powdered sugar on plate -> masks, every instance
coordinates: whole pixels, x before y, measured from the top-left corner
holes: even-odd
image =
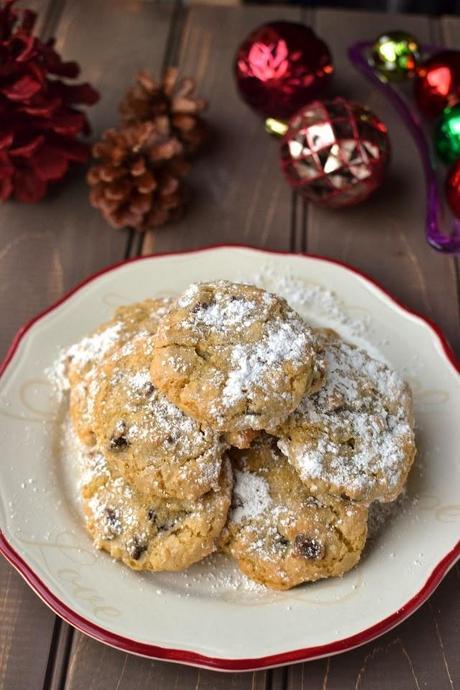
[[[62,349],[53,365],[44,370],[45,376],[51,383],[54,393],[60,401],[69,389],[69,382],[67,374],[67,351]]]
[[[382,354],[365,339],[370,325],[369,315],[353,316],[350,309],[334,291],[324,286],[290,274],[281,275],[266,265],[259,273],[252,276],[247,281],[261,288],[272,291],[285,299],[305,320],[316,326],[327,326],[339,330],[342,335],[364,347],[375,357],[382,360]]]
[[[106,462],[101,454],[92,454],[90,462],[88,450],[79,440],[73,429],[67,409],[68,401],[64,400],[61,405],[58,425],[56,431],[56,445],[60,468],[60,474],[64,496],[71,508],[79,515],[81,523],[83,523],[83,512],[80,495],[80,488],[84,485],[89,483],[106,472]]]

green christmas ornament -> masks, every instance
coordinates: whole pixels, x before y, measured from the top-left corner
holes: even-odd
[[[444,163],[449,164],[460,158],[460,104],[445,109],[436,124],[434,131],[434,142],[437,153],[439,157]]]
[[[383,34],[378,37],[373,46],[370,59],[370,63],[379,74],[389,80],[402,80],[415,75],[417,66],[421,59],[421,53],[419,43],[414,37],[407,33],[402,31],[391,31]]]

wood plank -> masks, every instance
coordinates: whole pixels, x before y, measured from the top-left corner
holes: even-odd
[[[452,16],[446,16],[441,18],[440,23],[440,32],[443,45],[449,48],[459,49],[460,41],[460,17]]]
[[[34,690],[42,686],[46,674],[49,650],[53,636],[55,616],[39,599],[5,560],[0,558],[0,688],[9,689]]]
[[[124,256],[128,233],[112,230],[89,204],[83,169],[71,175],[56,192],[39,204],[33,206],[10,203],[0,208],[0,267],[3,279],[0,288],[0,309],[4,315],[0,338],[2,353],[20,324],[61,295],[64,291],[89,274]],[[67,4],[57,31],[58,39],[57,45],[65,57],[77,59],[82,67],[82,77],[94,84],[101,93],[101,101],[89,111],[95,137],[118,121],[117,104],[124,90],[141,66],[158,70],[162,62],[173,7],[134,0],[128,4],[122,0],[100,0],[96,2],[75,0]]]
[[[38,205],[28,206],[10,203],[0,208],[0,270],[3,278],[0,287],[0,311],[2,315],[2,327],[0,335],[0,357],[20,324],[60,296],[62,292],[93,271],[124,256],[128,234],[112,231],[88,204],[83,170],[66,180],[60,190]],[[158,69],[162,61],[173,8],[140,1],[107,0],[68,2],[58,28],[53,24],[63,3],[55,3],[49,13],[46,5],[35,0],[33,9],[41,9],[39,24],[46,35],[57,32],[58,48],[66,58],[78,60],[82,67],[82,78],[90,81],[101,91],[102,99],[89,113],[96,135],[117,121],[116,105],[122,92],[138,68],[146,66]],[[39,600],[5,561],[0,561],[0,687],[15,690],[36,689],[58,677],[52,664],[54,659],[65,661],[62,644],[69,632],[65,624],[56,623],[55,617]],[[52,653],[50,665],[47,669],[50,648]]]
[[[288,687],[292,690],[312,688],[336,688],[341,690],[346,687],[371,687],[375,690],[379,688],[414,687],[414,679],[411,673],[411,657],[406,657],[408,647],[412,655],[414,645],[408,644],[417,638],[418,625],[422,625],[422,634],[425,644],[420,646],[421,653],[417,654],[417,664],[422,666],[421,677],[430,677],[426,662],[427,654],[433,643],[436,649],[434,673],[440,672],[440,688],[449,680],[450,667],[455,666],[452,653],[456,636],[451,632],[456,613],[444,606],[439,618],[443,625],[443,633],[449,636],[444,641],[444,646],[449,648],[449,654],[444,657],[437,633],[436,625],[429,609],[423,609],[415,620],[407,622],[402,630],[398,628],[393,635],[389,634],[382,641],[384,652],[380,652],[379,640],[374,644],[346,655],[312,663],[272,671],[270,681],[271,687],[282,688]],[[208,212],[204,210],[198,215],[198,210],[192,209],[187,220],[187,232],[194,233],[193,237],[178,237],[176,233],[177,226],[160,233],[154,238],[150,236],[144,246],[144,253],[156,250],[168,250],[182,247],[184,243],[188,246],[197,246],[201,243],[213,241],[208,231],[206,222],[202,224],[201,218]],[[305,249],[307,234],[298,232],[299,227],[304,226],[305,209],[298,199],[295,204],[293,244],[291,248],[299,251]],[[372,269],[375,264],[375,256],[380,255],[380,250],[373,243],[370,247],[369,265],[367,265],[365,252],[361,253],[356,261],[356,251],[351,260],[366,270]],[[430,608],[437,597],[444,597],[442,601],[448,601],[454,593],[455,575],[453,574],[440,588],[430,603]],[[212,159],[202,162],[209,166],[209,175],[219,169],[220,165],[227,165],[227,159],[215,152]],[[359,81],[357,74],[347,74],[346,78],[345,91],[337,87],[338,79],[335,84],[336,93],[346,93],[354,81]],[[382,661],[387,662],[391,656],[391,674],[387,669],[376,678],[375,669],[379,669]],[[186,50],[182,57],[182,63],[188,68],[189,64],[199,64],[199,58],[190,59]],[[227,137],[230,142],[234,138],[232,121],[229,115],[226,124]],[[420,307],[416,300],[417,294],[416,289],[401,291],[401,296],[414,294],[414,305]],[[336,240],[334,236],[329,243],[330,255],[337,256],[336,249]],[[427,21],[417,17],[415,29],[421,26],[429,29]],[[371,30],[371,35],[379,31],[381,27],[378,16]],[[336,51],[337,43],[343,45],[337,37],[337,27],[335,27],[334,39],[331,43]],[[424,259],[426,264],[433,251],[424,247]],[[228,50],[227,64],[228,64],[237,41],[234,41]],[[200,186],[212,189],[211,185],[206,183],[204,172]],[[318,246],[312,248],[312,239],[309,234],[308,239],[311,251],[318,251]],[[216,113],[216,124],[220,126],[223,116]],[[408,639],[401,642],[398,636],[403,633]],[[455,327],[455,321],[448,322],[452,332]],[[406,270],[406,263],[413,261],[410,257],[404,261],[404,270]],[[197,229],[195,222],[199,217],[201,228]],[[264,239],[269,247],[271,238],[269,235]],[[237,233],[232,241],[239,241],[240,237]],[[371,674],[372,679],[369,684],[369,677],[365,678],[365,674]],[[213,59],[213,64],[223,64],[216,59]],[[203,45],[203,41],[196,39],[196,44]],[[410,219],[413,209],[405,216]],[[272,157],[272,164],[276,167],[276,160]],[[233,209],[235,217],[240,212]],[[200,18],[199,29],[204,23]],[[394,26],[400,26],[396,18]],[[235,35],[236,31],[230,31],[229,35]],[[179,231],[183,233],[182,227],[179,223]],[[212,104],[210,114],[214,116]],[[216,107],[221,108],[219,99]],[[350,25],[354,26],[354,16]],[[319,250],[326,254],[323,247]],[[382,272],[380,279],[386,275]],[[238,111],[238,103],[234,105]],[[438,265],[441,257],[437,257]],[[225,74],[222,78],[225,84]],[[211,97],[211,104],[215,101]],[[419,231],[423,234],[423,227]],[[424,241],[420,238],[420,245]],[[410,676],[406,673],[408,668]],[[254,157],[260,154],[254,153]],[[224,241],[219,237],[218,241]],[[255,242],[252,239],[246,241]],[[342,222],[341,218],[337,221]]]
[[[75,637],[65,690],[106,690],[111,687],[120,690],[187,690],[195,687],[201,690],[265,690],[266,673],[222,674],[217,672],[195,669],[182,665],[153,661],[124,654],[105,646],[100,645],[82,634]]]
[[[281,178],[278,168],[278,142],[265,135],[262,121],[239,99],[232,78],[232,60],[239,41],[261,23],[277,19],[300,20],[299,8],[253,6],[231,9],[211,7],[193,7],[188,11],[177,55],[170,56],[173,63],[178,63],[182,74],[195,76],[197,83],[197,91],[210,101],[207,117],[214,134],[214,140],[202,158],[196,161],[188,179],[194,198],[183,220],[156,233],[147,233],[140,251],[145,254],[157,251],[173,251],[214,243],[245,243],[277,249],[296,250],[295,229],[292,225],[292,193]],[[182,685],[173,674],[163,681],[162,688],[190,687],[223,688],[268,687],[276,690],[284,688],[284,670],[279,670],[249,674],[228,674],[217,676],[212,672],[189,669]]]
[[[315,24],[317,32],[332,44],[337,68],[334,91],[367,104],[389,124],[394,152],[392,171],[384,189],[365,205],[346,211],[333,213],[308,206],[304,239],[309,251],[343,259],[373,275],[408,304],[439,321],[447,331],[452,341],[458,344],[458,326],[455,270],[453,260],[438,255],[424,244],[423,211],[420,205],[423,184],[415,149],[389,106],[360,79],[346,60],[346,46],[352,41],[370,39],[387,27],[405,28],[428,43],[436,33],[436,26],[423,17],[375,15],[348,12],[318,11]],[[458,638],[459,603],[458,598],[458,570],[453,570],[425,606],[406,622],[378,640],[347,654],[288,668],[288,690],[341,689],[351,687],[373,690],[432,687],[451,689],[460,679],[460,665],[455,650]],[[398,199],[396,189],[401,183],[403,191]]]
[[[424,239],[424,190],[421,166],[415,146],[392,107],[354,68],[347,59],[346,51],[351,41],[372,39],[385,28],[396,27],[410,31],[423,42],[431,42],[432,27],[428,18],[414,15],[390,15],[328,10],[319,10],[316,16],[316,30],[331,45],[336,65],[334,92],[351,98],[370,107],[388,124],[393,152],[392,163],[383,189],[366,203],[353,208],[334,212],[309,205],[307,245],[310,252],[342,259],[370,274],[409,306],[437,321],[455,347],[460,347],[460,335],[457,319],[458,299],[454,259],[440,254],[429,248]]]
[[[447,16],[441,18],[439,29],[440,42],[444,45],[449,48],[459,49],[460,43],[460,18],[455,16]],[[460,257],[456,257],[457,279],[460,286]]]
[[[48,667],[47,674],[44,685],[44,689],[49,690],[62,690],[67,674],[73,640],[75,633],[75,629],[60,619],[56,618],[55,634],[53,639],[53,643],[49,651]]]
[[[134,658],[105,647],[83,636],[77,634],[74,638],[71,655],[71,661],[66,684],[66,688],[101,688],[116,687],[121,690],[131,688],[184,688],[188,687],[213,688],[253,688],[260,690],[265,687],[271,674],[221,675],[213,672],[199,671],[180,666]],[[411,652],[410,641],[415,645],[417,637],[411,627],[407,633],[408,641],[399,637],[402,626],[393,633],[397,636],[393,639],[390,632],[388,642],[385,637],[374,646],[370,645],[367,654],[369,658],[358,656],[356,662],[350,661],[350,666],[354,663],[359,672],[346,676],[343,667],[334,663],[349,659],[355,654],[359,654],[361,649],[344,656],[289,669],[289,688],[329,687],[341,688],[349,686],[345,678],[353,678],[357,687],[365,688],[396,687],[416,687],[420,680],[420,687],[436,676],[427,678],[423,667],[421,675],[413,675],[411,668],[412,658],[407,650]],[[454,651],[451,621],[455,621],[455,613],[458,621],[458,611],[452,608],[451,601],[455,594],[454,586],[444,594],[444,587],[437,591],[442,594],[441,601],[437,601],[438,592],[429,603],[434,609],[430,628],[423,627],[421,651],[425,654],[425,665],[433,644],[433,629],[436,634],[436,673],[440,667],[440,660],[444,665],[444,675],[440,675],[440,685],[436,684],[436,688],[453,687],[453,684],[442,685],[449,678]],[[212,230],[211,225],[203,226],[200,219],[207,219],[208,213],[204,205],[193,223],[189,217],[190,227],[184,228],[176,234],[177,227],[170,230],[159,233],[156,239],[156,248],[160,250],[180,248],[213,241],[241,241],[238,231],[232,232],[232,236],[229,240],[215,239],[209,235]],[[268,246],[278,246],[276,242],[285,243],[289,248],[289,214],[282,213],[283,226],[263,216],[264,210],[260,199],[252,199],[254,219],[262,221],[263,237],[258,235],[251,239],[243,240],[255,244],[272,243]],[[243,228],[251,208],[246,192],[246,203],[232,210],[229,205],[224,208],[228,217],[233,216],[235,227]],[[272,672],[271,687],[281,689],[284,685],[285,670]],[[18,685],[16,675],[11,677],[11,687],[36,687],[42,684],[28,685],[28,677],[24,684]],[[205,181],[210,182],[209,177],[215,165],[202,159],[205,166],[209,164],[209,172],[204,174]],[[144,246],[144,251],[151,251],[155,246],[150,236]],[[218,209],[213,209],[214,226],[220,228]],[[52,687],[60,687],[61,680],[55,674]],[[217,74],[223,84],[228,84],[228,77]],[[311,685],[317,669],[318,685]],[[279,227],[286,227],[287,231],[284,235],[280,234]],[[227,22],[224,30],[234,36]],[[219,101],[224,101],[223,90],[216,94],[221,96]],[[298,207],[298,217],[301,221],[302,208]],[[290,212],[290,196],[285,208]],[[253,157],[259,157],[264,152],[260,150]],[[279,212],[280,203],[276,205],[275,215]],[[440,652],[444,645],[445,660]],[[196,204],[190,215],[198,210]],[[445,640],[443,645],[439,645],[439,639]],[[388,666],[394,675],[388,675]],[[225,232],[232,226],[227,223]],[[190,230],[191,238],[184,232]],[[241,175],[240,170],[237,174],[239,182]],[[268,11],[263,9],[265,19]],[[211,21],[206,27],[215,25]],[[269,183],[264,189],[271,189]],[[85,225],[83,216],[81,228]],[[104,22],[109,13],[105,12]],[[403,667],[399,657],[403,657]],[[404,625],[410,626],[411,620]],[[215,121],[219,124],[220,116]],[[216,151],[209,154],[218,155]],[[444,632],[448,635],[446,642]],[[197,41],[202,42],[199,35]],[[415,631],[420,635],[418,627]],[[417,660],[422,655],[417,654]],[[0,674],[0,687],[2,678]],[[284,200],[281,206],[285,206]]]
[[[241,101],[237,93],[232,74],[233,57],[238,44],[250,31],[261,23],[276,19],[299,20],[301,10],[290,7],[197,7],[190,8],[186,19],[178,56],[181,73],[196,77],[198,93],[208,99],[210,105],[207,116],[214,135],[207,150],[195,162],[188,180],[193,195],[188,211],[182,220],[157,232],[148,234],[144,242],[143,253],[191,248],[213,243],[246,243],[278,249],[289,248],[291,193],[278,171],[278,142],[265,134],[262,120]]]
[[[241,242],[283,249],[293,249],[291,234],[291,193],[277,176],[277,142],[268,138],[263,129],[263,122],[240,101],[233,84],[231,72],[232,59],[238,42],[252,29],[264,21],[277,18],[298,20],[301,12],[296,8],[272,8],[246,7],[239,9],[193,7],[179,21],[185,25],[177,47],[169,57],[170,64],[179,64],[182,74],[197,78],[197,91],[211,102],[207,117],[214,134],[214,140],[202,158],[195,162],[193,171],[188,180],[193,190],[194,198],[190,208],[182,221],[155,233],[148,233],[140,242],[134,241],[132,254],[179,250],[217,242]],[[222,674],[161,663],[143,662],[147,673],[155,673],[152,687],[166,690],[170,688],[253,688],[257,690],[267,687],[277,690],[283,688],[282,673],[269,671],[252,674]],[[119,687],[133,688],[144,677],[135,673],[134,666],[128,683]]]
[[[5,354],[6,348],[15,332],[20,325],[42,307],[35,309],[26,307],[27,297],[30,295],[25,295],[26,299],[12,308],[7,306],[10,299],[8,293],[11,288],[11,278],[19,284],[21,276],[14,276],[17,272],[15,257],[10,259],[9,254],[22,253],[22,241],[19,233],[20,223],[13,222],[9,231],[4,224],[4,220],[7,216],[6,212],[7,206],[0,206],[0,265],[4,279],[0,288],[0,311],[4,316],[0,333],[0,359]],[[33,0],[29,2],[22,0],[18,5],[18,9],[25,8],[33,10],[37,15],[34,33],[39,35],[44,39],[50,38],[55,27],[56,10],[59,3],[54,0]],[[19,205],[9,201],[8,206],[14,210]],[[27,214],[31,217],[33,212],[32,207]],[[18,316],[11,320],[16,310]],[[3,312],[5,305],[8,310]]]
[[[419,690],[423,688],[441,690],[454,690],[460,679],[460,670],[458,660],[458,636],[460,632],[460,604],[458,594],[458,572],[452,571],[427,604],[407,621],[374,642],[342,655],[289,667],[286,690],[341,690],[354,688],[358,690]]]
[[[50,645],[55,635],[56,617],[38,598],[15,571],[4,559],[0,559],[0,688],[14,688],[35,689],[37,685],[41,687],[46,677]],[[51,0],[34,0],[21,5],[37,11],[36,33],[46,37],[52,27],[51,16]],[[2,290],[0,286],[0,299],[2,312],[2,332],[0,336],[0,350],[4,348],[3,333],[8,340],[14,329],[10,324],[10,314],[3,311]],[[0,251],[0,265],[2,269],[2,286],[8,283],[8,272],[4,267],[4,247]],[[0,224],[0,239],[4,236]],[[17,271],[17,266],[11,265],[11,270]],[[9,304],[9,311],[14,309],[14,305]],[[8,299],[5,292],[6,301],[11,302],[11,295]]]
[[[99,136],[103,130],[118,124],[118,104],[126,88],[133,82],[136,72],[142,69],[159,70],[163,62],[170,28],[174,13],[174,5],[155,5],[147,0],[136,0],[127,4],[124,0],[105,0],[94,3],[89,0],[67,1],[59,26],[58,49],[73,55],[81,56],[81,62],[86,65],[85,77],[98,88],[102,98],[92,111],[91,119],[94,129],[94,137]],[[88,190],[82,175],[74,191],[79,197],[67,201],[67,209],[81,209],[80,213],[66,230],[65,243],[62,255],[70,260],[75,254],[79,257],[74,266],[72,260],[66,264],[64,274],[71,283],[80,278],[71,274],[74,268],[82,275],[86,275],[109,263],[123,258],[128,250],[129,233],[112,230],[88,203]],[[52,689],[61,689],[70,663],[76,678],[86,685],[86,674],[92,675],[92,670],[85,657],[72,658],[72,640],[78,649],[80,634],[72,631],[63,623],[54,651],[49,681]],[[102,645],[91,640],[98,657]]]

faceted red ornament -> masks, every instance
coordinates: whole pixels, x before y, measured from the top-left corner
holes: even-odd
[[[291,119],[281,145],[281,165],[289,183],[304,196],[312,202],[335,208],[353,205],[363,201],[381,184],[390,153],[390,145],[386,126],[367,108],[340,98],[328,101],[316,101],[300,109]]]
[[[460,219],[460,160],[458,160],[452,167],[446,179],[446,186],[445,188],[447,201],[455,217]]]
[[[450,107],[460,102],[460,51],[452,50],[446,50],[432,57],[419,67],[415,83],[415,95],[419,109],[428,117],[434,117],[440,114],[446,107]]]
[[[243,99],[254,109],[267,117],[287,118],[317,95],[329,80],[333,72],[332,58],[326,45],[309,27],[292,22],[278,21],[263,25],[251,33],[243,42],[238,49],[235,60],[235,71],[238,88]]]
[[[32,33],[36,18],[34,12],[14,8],[15,0],[0,0],[0,200],[5,201],[12,197],[21,202],[36,202],[46,194],[49,183],[61,179],[73,162],[85,162],[89,155],[89,146],[77,139],[80,134],[89,134],[89,125],[86,115],[75,107],[76,104],[90,105],[98,101],[98,93],[88,84],[70,84],[60,78],[73,79],[78,76],[79,68],[75,62],[64,62],[54,48],[54,43],[52,39],[44,43]]]

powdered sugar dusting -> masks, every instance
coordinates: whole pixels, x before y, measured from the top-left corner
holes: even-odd
[[[121,323],[117,322],[112,325],[92,335],[85,337],[76,344],[70,347],[67,352],[67,356],[71,360],[73,365],[80,367],[92,362],[101,358],[113,347],[117,344],[122,327]]]
[[[203,418],[209,417],[215,425],[224,430],[267,427],[269,417],[282,419],[297,404],[303,381],[305,387],[314,364],[313,332],[294,310],[276,295],[247,284],[232,283],[226,280],[193,285],[184,292],[177,302],[179,309],[170,313],[162,323],[155,338],[156,352],[153,360],[152,377],[163,390],[177,380],[182,394],[171,393],[175,402],[189,409],[203,410]],[[201,391],[206,389],[210,394],[201,396]]]
[[[150,375],[148,369],[141,369],[137,371],[128,378],[128,386],[132,389],[136,391],[143,391],[150,383]]]
[[[315,480],[328,483],[329,488],[357,498],[379,498],[385,500],[387,494],[396,490],[404,479],[412,458],[413,438],[410,395],[408,388],[395,372],[382,363],[372,359],[364,352],[338,339],[326,338],[327,371],[325,385],[316,395],[304,398],[282,431],[279,447],[295,465],[304,481],[311,482]]]
[[[217,302],[206,307],[197,310],[194,315],[193,322],[223,331],[234,328],[244,323],[246,327],[256,320],[258,312],[258,306],[254,301],[241,299],[238,299],[231,302],[221,303]]]
[[[76,458],[79,465],[80,475],[79,482],[79,486],[83,487],[91,483],[99,478],[107,479],[109,475],[109,472],[106,457],[101,453],[91,451],[75,438],[75,442]]]
[[[181,326],[186,329],[194,329],[200,332],[205,329],[206,333],[216,334],[239,333],[244,332],[263,317],[263,313],[276,302],[276,297],[268,292],[261,293],[257,291],[257,297],[251,298],[251,295],[238,294],[238,292],[232,289],[233,285],[225,281],[217,281],[213,283],[195,284],[188,288],[178,301],[180,307],[194,306],[183,320]]]
[[[183,293],[178,301],[178,305],[181,307],[186,307],[192,303],[199,289],[197,283],[192,283]]]
[[[234,488],[234,507],[231,514],[231,518],[233,522],[238,523],[255,517],[269,508],[271,504],[271,500],[268,482],[262,477],[250,472],[243,472],[235,469],[234,474],[235,483]]]
[[[301,361],[303,355],[309,344],[309,338],[306,332],[295,327],[291,323],[275,322],[261,341],[257,343],[235,345],[232,350],[230,361],[232,367],[228,375],[223,392],[223,404],[229,406],[246,396],[250,399],[255,389],[260,386],[269,369],[275,370],[276,367],[290,361]]]
[[[139,518],[139,512],[133,490],[122,478],[110,478],[108,484],[96,490],[94,494],[86,501],[93,519],[98,525],[99,535],[94,537],[96,545],[103,539],[112,539],[131,528],[136,528],[137,536],[139,540],[147,538],[147,533],[141,529],[142,522]]]

